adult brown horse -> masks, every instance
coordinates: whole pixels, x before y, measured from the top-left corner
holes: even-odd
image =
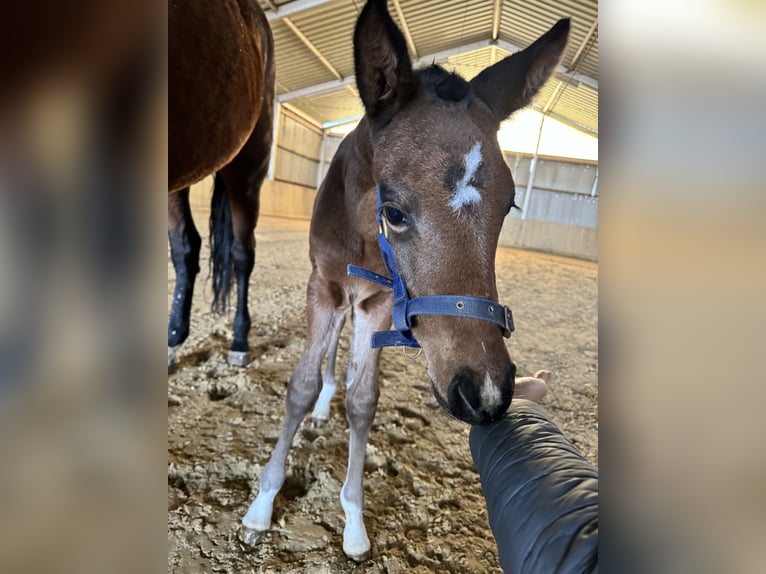
[[[249,362],[248,335],[251,323],[247,304],[249,279],[254,265],[255,251],[254,229],[258,218],[260,188],[267,173],[273,134],[274,71],[273,38],[263,10],[255,0],[225,0],[217,2],[186,0],[182,2],[169,2],[169,166],[168,231],[172,259],[176,274],[176,283],[168,327],[168,368],[174,368],[176,350],[188,336],[194,281],[199,270],[200,237],[194,225],[189,203],[189,186],[208,175],[216,173],[211,209],[211,255],[214,297],[213,308],[220,311],[226,308],[233,274],[237,283],[237,300],[233,339],[228,356],[229,363],[243,366]]]
[[[359,562],[369,556],[370,544],[363,521],[363,475],[366,444],[379,397],[378,366],[379,344],[423,345],[435,397],[450,415],[470,423],[486,423],[504,415],[514,392],[515,369],[503,340],[512,328],[497,298],[494,263],[498,238],[505,216],[514,205],[514,183],[495,136],[500,122],[530,102],[557,66],[568,39],[569,19],[561,20],[530,46],[483,71],[469,83],[437,66],[413,71],[404,38],[387,11],[386,0],[369,0],[359,17],[354,34],[356,81],[366,112],[358,127],[340,145],[316,199],[310,233],[310,256],[313,268],[307,292],[308,335],[304,351],[288,386],[284,423],[275,449],[261,476],[259,493],[243,520],[242,539],[250,544],[259,541],[270,525],[274,498],[284,483],[286,455],[298,427],[313,405],[315,419],[325,419],[335,385],[330,368],[322,382],[321,363],[329,349],[331,363],[347,309],[352,307],[354,327],[351,357],[347,373],[346,411],[350,427],[349,463],[341,498],[346,520],[342,546],[347,556]],[[391,280],[356,270],[353,277],[346,274],[349,262],[391,276]],[[378,334],[392,322],[397,330]],[[393,284],[395,297],[386,289]]]

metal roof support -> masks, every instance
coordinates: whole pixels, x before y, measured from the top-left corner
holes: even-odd
[[[522,220],[526,220],[528,216],[534,182],[538,161],[539,148],[546,114],[542,114],[535,150],[530,165],[530,172],[522,209]]]
[[[483,40],[449,49],[423,56],[422,56],[413,62],[413,67],[417,68],[426,66],[446,60],[450,57],[473,51],[491,46],[494,44],[491,40]]]
[[[594,137],[598,137],[598,131],[567,117],[552,111],[549,111],[547,115],[567,125]],[[533,103],[531,107],[536,110],[542,113],[543,107],[538,104]]]
[[[355,76],[351,75],[346,77],[284,93],[278,96],[279,102],[286,102],[297,98],[320,94],[321,93],[333,91],[355,83]],[[434,62],[438,63],[447,59],[453,56],[487,47],[494,44],[489,40],[484,40],[435,53],[423,56],[414,61],[414,67],[421,67],[429,65]]]
[[[591,197],[597,197],[598,191],[598,166],[596,166],[596,172],[594,181],[591,192]]]
[[[566,73],[567,77],[576,75],[575,71],[579,65],[579,61],[591,39],[597,27],[598,19],[596,18],[586,34],[582,42],[576,51],[572,59],[569,69],[570,71]],[[564,91],[566,85],[564,81],[559,80],[554,90],[543,108],[542,112],[544,115],[549,113],[557,101],[560,95]]]
[[[287,110],[292,113],[306,121],[306,122],[315,126],[317,130],[321,131],[321,124],[318,120],[302,110],[294,106],[288,102],[282,102],[282,106]]]
[[[322,130],[326,131],[331,128],[347,124],[361,120],[365,116],[361,115],[357,115],[326,122],[321,125]]]
[[[393,4],[398,17],[401,24],[402,30],[411,53],[416,60],[418,57],[417,49],[415,45],[411,34],[400,5],[399,0],[393,0]]]
[[[527,219],[530,202],[536,171],[538,158],[535,154],[530,163],[530,172],[527,186],[525,192],[521,219],[525,220]]]
[[[502,40],[493,41],[489,40],[483,40],[427,55],[421,56],[412,64],[416,67],[421,67],[429,65],[434,62],[438,63],[451,57],[457,55],[492,46],[499,48],[512,53],[521,49]],[[331,91],[344,87],[355,82],[355,77],[351,75],[344,78],[310,86],[282,94],[277,98],[282,103],[293,99]],[[565,67],[559,66],[558,71],[598,91],[598,82],[590,77],[577,73],[570,75]]]
[[[316,187],[317,191],[321,185],[323,179],[323,175],[325,160],[326,145],[326,141],[327,135],[323,132],[322,136],[319,155],[319,163],[317,167]]]
[[[320,84],[317,84],[289,92],[284,93],[278,96],[278,101],[285,102],[298,98],[304,97],[337,90],[355,82],[355,76],[351,75],[339,80],[334,80]]]
[[[503,0],[494,0],[493,7],[492,32],[491,40],[496,40],[498,39],[500,24],[502,8]]]
[[[583,54],[584,50],[590,41],[597,27],[598,23],[598,18],[596,18],[589,29],[584,38],[583,41],[574,55],[570,64],[570,69],[576,70],[579,65],[579,60]]]
[[[289,18],[286,17],[282,20],[299,39],[322,63],[336,78],[340,80],[342,76],[323,55],[319,49],[311,42]]]
[[[566,82],[558,81],[556,86],[547,101],[543,108],[542,112],[545,116],[551,109],[555,101],[563,89]]]
[[[306,10],[328,3],[333,0],[297,0],[278,6],[276,10],[266,11],[266,15],[269,22],[275,21],[299,12]]]
[[[281,103],[277,100],[274,105],[273,120],[273,133],[269,164],[268,168],[267,179],[272,181],[274,180],[274,176],[276,164],[276,157],[278,146],[279,131],[278,128],[281,111]]]

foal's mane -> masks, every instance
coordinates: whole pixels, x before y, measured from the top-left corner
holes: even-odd
[[[456,73],[448,71],[438,65],[434,64],[416,72],[420,82],[420,88],[424,94],[435,96],[446,101],[456,102],[460,101],[468,95],[470,88],[469,83]]]

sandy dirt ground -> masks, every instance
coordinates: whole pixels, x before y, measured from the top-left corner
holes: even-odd
[[[409,360],[397,349],[384,349],[381,364],[381,397],[367,452],[364,515],[372,547],[371,559],[358,566],[342,554],[343,516],[339,496],[346,470],[348,438],[342,383],[348,358],[350,321],[346,325],[340,347],[337,368],[338,391],[332,403],[331,419],[321,430],[313,429],[308,418],[297,434],[289,457],[287,483],[276,500],[272,529],[260,547],[246,548],[236,537],[240,521],[257,490],[258,479],[278,436],[288,380],[300,354],[305,336],[305,288],[310,269],[308,254],[308,223],[262,217],[257,230],[256,268],[252,278],[250,307],[253,323],[250,340],[254,361],[245,369],[227,366],[225,359],[231,336],[231,318],[210,315],[210,284],[206,283],[208,252],[205,246],[192,313],[191,336],[178,352],[178,369],[168,380],[168,572],[176,573],[240,572],[245,573],[461,573],[476,574],[501,572],[480,486],[468,446],[468,425],[448,418],[438,406],[429,386],[424,359]],[[512,307],[517,330],[507,342],[521,377],[544,367],[556,373],[544,405],[553,419],[589,460],[598,465],[598,429],[597,264],[544,254],[501,248],[496,259],[500,300]],[[168,311],[175,276],[168,257]],[[196,219],[199,229],[207,228],[204,214]]]

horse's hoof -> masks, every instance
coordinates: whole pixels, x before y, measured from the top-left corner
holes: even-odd
[[[239,539],[245,544],[251,546],[255,546],[261,543],[265,536],[268,531],[266,530],[256,530],[242,525],[239,532]]]
[[[168,374],[173,374],[177,370],[176,353],[178,346],[172,347],[168,345]]]
[[[240,352],[242,351],[231,351],[231,349],[228,353],[227,361],[229,365],[241,367],[246,367],[251,361],[251,353],[248,351]]]

